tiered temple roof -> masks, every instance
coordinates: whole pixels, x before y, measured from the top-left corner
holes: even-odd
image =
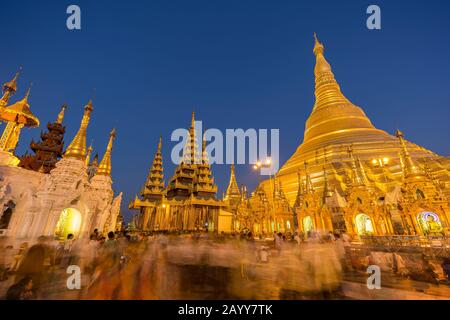
[[[148,175],[146,183],[140,195],[146,200],[161,200],[163,196],[164,188],[164,181],[162,155],[161,151],[162,147],[162,136],[159,139],[157,150],[154,157],[150,171]]]
[[[22,157],[19,166],[29,170],[38,171],[48,173],[54,168],[57,162],[61,158],[63,153],[65,128],[62,124],[65,110],[68,106],[63,105],[56,121],[52,123],[47,124],[48,133],[41,133],[41,141],[39,142],[31,141],[30,146],[31,149],[34,153],[34,155],[27,154]]]

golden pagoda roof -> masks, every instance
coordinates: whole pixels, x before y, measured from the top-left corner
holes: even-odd
[[[67,109],[67,105],[65,104],[63,104],[59,113],[57,117],[56,123],[61,124],[62,124],[65,114],[65,110]]]
[[[31,112],[29,102],[28,104],[28,99],[30,92],[30,87],[24,97],[24,98],[9,106],[5,108],[3,108],[0,114],[0,118],[2,121],[13,122],[25,125],[27,127],[36,127],[40,125],[39,119]]]

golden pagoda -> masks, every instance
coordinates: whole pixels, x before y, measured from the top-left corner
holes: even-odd
[[[241,201],[242,197],[240,190],[238,186],[235,174],[235,168],[234,164],[231,165],[230,174],[230,178],[228,186],[223,200],[229,203],[229,205],[233,207],[239,203]]]
[[[68,147],[64,155],[65,158],[71,158],[80,159],[85,161],[86,157],[86,138],[87,128],[89,124],[91,113],[93,109],[92,100],[89,100],[88,104],[84,108],[84,112],[82,120],[78,131],[74,138]]]
[[[113,144],[113,142],[116,136],[116,130],[114,129],[110,132],[108,144],[104,155],[99,165],[96,175],[100,175],[109,176],[111,175],[112,166],[111,165],[111,155]]]
[[[139,213],[135,220],[136,228],[145,231],[194,231],[205,230],[213,232],[219,232],[220,209],[226,205],[216,198],[217,186],[214,181],[210,166],[206,149],[206,141],[202,139],[202,149],[200,154],[196,143],[195,120],[195,114],[192,112],[191,125],[188,131],[189,135],[183,150],[182,160],[176,168],[166,188],[164,190],[163,172],[161,150],[162,140],[159,141],[157,151],[145,185],[141,192],[141,197],[137,197],[130,203],[129,208],[139,210]],[[231,226],[231,216],[229,220]]]
[[[141,195],[145,200],[160,201],[162,200],[164,189],[164,176],[163,169],[162,152],[161,154],[162,146],[162,137],[160,137],[155,155],[144,187],[142,190]]]
[[[436,235],[438,230],[443,234],[449,231],[449,203],[450,161],[422,147],[405,140],[402,133],[398,131],[395,137],[375,127],[362,109],[354,104],[344,96],[324,55],[324,46],[314,34],[315,42],[313,51],[316,59],[314,71],[315,79],[315,103],[305,126],[303,142],[281,168],[274,178],[283,185],[286,197],[293,208],[292,213],[297,221],[299,231],[306,232],[316,230],[341,232],[345,230],[351,234],[368,235],[399,234],[429,234],[431,229]],[[274,183],[268,180],[261,184],[267,195],[271,193]],[[423,171],[424,166],[428,167],[428,177]],[[423,227],[428,224],[436,224],[433,228]],[[273,231],[281,230],[276,225]]]

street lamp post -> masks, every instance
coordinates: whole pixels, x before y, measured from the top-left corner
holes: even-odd
[[[258,184],[260,183],[260,179],[261,171],[264,168],[271,168],[272,166],[272,162],[271,158],[267,158],[264,162],[258,160],[254,165],[253,168],[255,171],[259,171],[258,174]],[[271,217],[272,215],[272,220],[275,225],[275,213],[274,200],[273,198],[272,201],[272,210]],[[272,186],[272,171],[270,171],[269,180],[271,188],[272,196],[274,198],[274,186]],[[272,229],[271,223],[270,221],[269,229]],[[272,232],[276,229],[274,225]]]

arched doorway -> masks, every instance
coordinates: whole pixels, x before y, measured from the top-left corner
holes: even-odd
[[[303,231],[306,235],[314,229],[313,221],[311,217],[312,216],[307,216],[303,218]]]
[[[438,215],[436,213],[430,212],[421,212],[417,217],[418,222],[421,229],[424,235],[430,235],[432,236],[443,235],[443,227]]]
[[[364,214],[360,213],[362,214],[358,214],[355,218],[355,222],[358,235],[373,235],[374,233],[374,228],[373,223],[371,219],[368,215]]]
[[[61,239],[65,239],[68,234],[72,234],[76,237],[80,231],[82,219],[81,214],[79,211],[73,208],[67,208],[62,211],[59,219],[56,226],[55,231],[55,236]]]

